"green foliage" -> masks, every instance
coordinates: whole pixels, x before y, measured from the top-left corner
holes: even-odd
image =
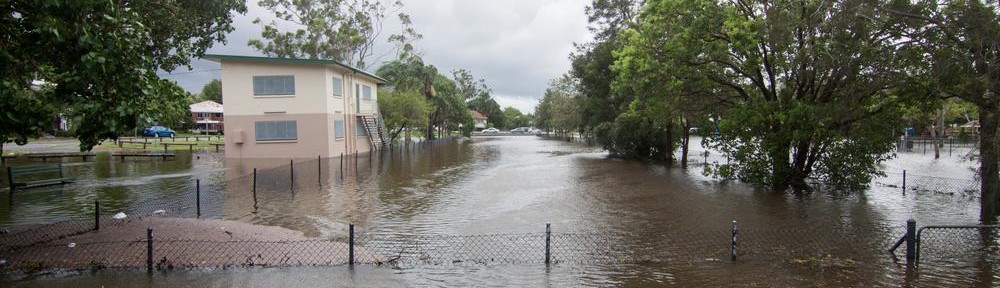
[[[378,42],[386,12],[400,10],[403,4],[399,0],[387,5],[377,0],[334,0],[312,1],[276,0],[261,0],[258,5],[272,11],[276,17],[285,23],[300,27],[292,31],[281,31],[279,22],[273,21],[264,25],[260,18],[254,19],[254,24],[262,24],[262,39],[252,39],[247,43],[267,55],[286,58],[328,59],[343,62],[350,66],[365,69],[376,61],[368,61],[374,52],[374,45]],[[388,42],[396,44],[396,48],[408,54],[412,49],[411,42],[422,37],[411,27],[409,15],[399,12],[398,17],[403,24],[402,33],[388,36]]]
[[[0,16],[0,29],[5,40],[0,42],[0,108],[3,119],[0,123],[0,142],[14,141],[21,144],[51,128],[55,113],[66,114],[77,128],[76,133],[81,142],[81,150],[88,150],[104,139],[114,138],[135,128],[141,116],[151,114],[167,106],[187,106],[183,101],[188,95],[169,81],[160,79],[156,74],[157,69],[169,71],[181,65],[186,65],[191,57],[201,55],[211,44],[222,40],[226,33],[231,31],[231,12],[245,12],[243,1],[175,1],[169,2],[76,0],[70,1],[46,0],[8,1]]]
[[[219,103],[223,103],[222,90],[222,85],[221,80],[217,79],[212,79],[209,83],[205,84],[202,89],[200,94],[198,95],[200,100],[210,100]]]
[[[389,131],[390,141],[395,141],[401,132],[408,128],[415,127],[426,127],[428,121],[428,117],[431,107],[420,93],[415,90],[391,90],[393,91],[379,90],[378,105],[386,127]]]
[[[558,134],[566,134],[577,130],[581,127],[582,123],[580,110],[576,103],[579,96],[578,85],[568,75],[552,80],[541,101],[536,107],[536,126],[547,131],[554,131]]]
[[[530,126],[530,119],[519,110],[513,107],[506,107],[503,111],[504,116],[507,122],[504,129],[510,129],[520,127],[525,127]]]

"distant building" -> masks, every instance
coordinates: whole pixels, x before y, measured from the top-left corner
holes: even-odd
[[[199,134],[218,134],[223,132],[224,128],[224,112],[223,105],[210,100],[208,100],[189,105],[194,125],[196,126],[190,131]]]
[[[385,138],[377,106],[377,85],[386,82],[381,78],[332,60],[276,58],[224,55],[206,55],[205,59],[221,63],[222,96],[226,114],[225,137],[225,158],[303,158],[330,157],[357,152],[367,152],[382,146]]]
[[[474,110],[470,110],[470,112],[474,121],[474,126],[476,130],[479,130],[487,128],[487,123],[488,117],[479,112]]]

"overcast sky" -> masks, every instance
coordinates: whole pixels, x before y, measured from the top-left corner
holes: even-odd
[[[426,62],[435,65],[444,75],[451,76],[451,70],[466,68],[478,78],[485,78],[499,104],[504,107],[513,106],[527,113],[532,112],[550,80],[568,71],[570,64],[568,56],[573,50],[573,43],[583,43],[590,39],[584,9],[589,0],[505,0],[501,1],[445,0],[404,0],[402,11],[409,14],[414,26],[424,38],[413,44]],[[246,44],[249,39],[260,37],[261,26],[251,23],[255,18],[272,19],[271,12],[256,5],[256,1],[249,0],[247,14],[234,17],[235,31],[229,34],[227,44],[215,44],[209,54],[262,55]],[[197,93],[206,82],[219,77],[219,65],[210,61],[195,60],[191,71],[179,70],[170,75],[161,75],[165,78],[175,80],[188,91]],[[383,38],[399,31],[399,25],[392,12],[384,27]],[[384,52],[391,47],[383,44],[376,47],[376,56],[386,54],[378,63],[391,60],[395,55]],[[372,67],[370,73],[377,69],[378,64]]]

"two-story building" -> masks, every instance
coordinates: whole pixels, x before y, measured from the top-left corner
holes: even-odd
[[[324,158],[369,151],[381,146],[384,133],[380,128],[377,104],[377,86],[386,81],[376,76],[332,60],[300,59],[223,55],[206,55],[204,58],[221,64],[223,103],[226,115],[225,136],[225,158]]]
[[[198,134],[218,134],[223,132],[224,126],[224,109],[222,104],[209,100],[189,105],[190,110],[194,127],[191,132]]]

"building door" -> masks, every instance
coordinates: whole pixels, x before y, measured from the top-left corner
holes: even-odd
[[[360,89],[360,85],[356,83],[355,85],[355,89],[356,99],[355,98],[356,113],[360,113],[360,96],[361,98]]]

